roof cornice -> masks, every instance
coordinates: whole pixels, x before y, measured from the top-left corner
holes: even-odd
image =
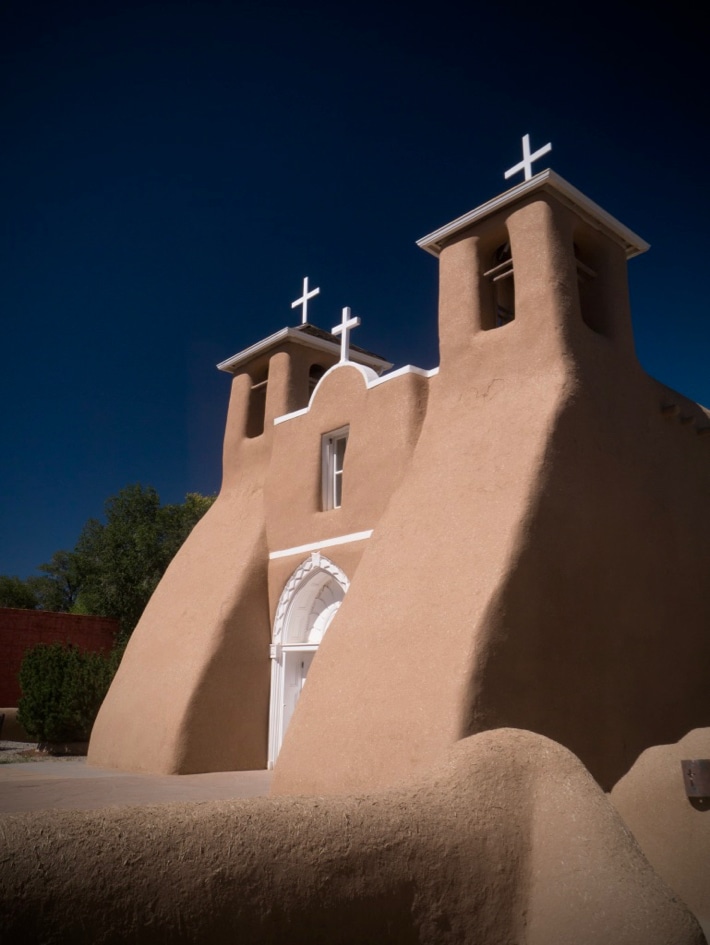
[[[553,171],[546,169],[417,241],[417,245],[434,256],[438,256],[446,243],[453,236],[474,224],[536,191],[552,193],[573,209],[595,228],[605,232],[625,249],[627,259],[646,252],[650,245]]]
[[[241,367],[258,356],[263,354],[285,342],[289,342],[321,351],[326,351],[340,357],[340,340],[331,341],[308,333],[302,330],[305,326],[286,327],[217,364],[217,369],[233,374]],[[370,367],[378,373],[391,368],[392,364],[373,354],[359,350],[356,346],[350,345],[350,361]]]

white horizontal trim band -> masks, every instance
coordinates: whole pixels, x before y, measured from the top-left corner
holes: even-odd
[[[287,549],[272,552],[268,555],[270,560],[286,557],[298,554],[304,554],[330,547],[337,546],[367,539],[369,539],[373,533],[372,529],[359,532],[333,538],[292,547]]]

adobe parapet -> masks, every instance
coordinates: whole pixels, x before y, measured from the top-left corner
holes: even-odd
[[[419,377],[429,379],[437,375],[439,371],[438,367],[430,370],[426,370],[412,365],[406,365],[394,371],[389,372],[379,376],[371,369],[350,362],[348,366],[357,368],[361,374],[368,390],[405,376]],[[338,364],[328,370],[319,381],[307,406],[301,409],[274,419],[274,424],[278,425],[309,413],[313,400],[325,378],[331,374],[337,368],[343,366]]]
[[[307,406],[314,389],[325,373],[339,361],[340,344],[333,334],[306,323],[296,327],[286,327],[218,364],[218,369],[233,375],[233,380],[225,440],[225,473],[236,452],[253,451],[248,441],[261,441],[262,435],[272,431],[275,418],[300,410]],[[392,367],[391,363],[370,352],[353,345],[350,356],[353,363],[360,364],[378,375]]]

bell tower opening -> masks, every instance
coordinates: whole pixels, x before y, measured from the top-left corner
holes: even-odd
[[[506,239],[497,246],[490,258],[490,267],[483,274],[490,284],[493,298],[492,303],[482,326],[485,331],[507,325],[515,319],[515,291],[513,263],[510,241]]]
[[[262,435],[264,431],[266,407],[266,397],[268,377],[268,363],[264,368],[253,375],[249,401],[246,432],[247,438],[254,438]]]

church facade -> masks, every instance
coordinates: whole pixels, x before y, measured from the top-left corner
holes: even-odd
[[[219,497],[172,563],[135,631],[92,733],[89,762],[129,770],[176,773],[275,767],[274,793],[348,793],[385,787],[429,768],[459,739],[490,728],[513,727],[542,733],[574,751],[605,789],[615,784],[645,747],[678,739],[692,728],[710,724],[708,693],[710,586],[706,579],[710,528],[710,414],[646,375],[635,358],[628,297],[627,262],[649,246],[551,170],[532,175],[527,166],[525,181],[418,242],[440,262],[440,367],[430,371],[392,365],[350,343],[350,310],[332,334],[307,322],[308,284],[303,285],[303,325],[284,329],[218,365],[233,376]]]

